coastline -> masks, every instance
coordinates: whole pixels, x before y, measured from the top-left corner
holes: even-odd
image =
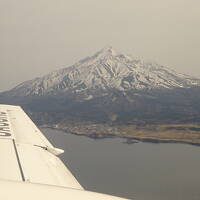
[[[184,130],[179,128],[182,127],[183,125],[174,125],[172,126],[177,128],[177,126],[180,130],[173,131],[165,130],[153,130],[148,127],[143,127],[139,129],[132,126],[119,126],[109,127],[109,132],[105,127],[105,130],[101,132],[96,129],[90,130],[91,131],[86,131],[86,127],[81,129],[82,128],[77,129],[76,125],[76,130],[69,126],[52,125],[46,124],[39,127],[42,128],[48,128],[58,130],[72,134],[80,136],[85,136],[94,139],[118,138],[122,138],[128,140],[124,143],[129,144],[141,142],[160,143],[174,143],[187,144],[196,146],[200,146],[200,131],[193,131]],[[188,127],[192,127],[194,128],[194,125],[188,124],[184,124],[184,126],[185,127],[190,128]],[[170,126],[168,125],[164,125],[168,127]],[[198,125],[195,125],[196,128],[197,126]],[[198,128],[200,128],[199,124]],[[152,129],[152,124],[151,127]],[[155,124],[154,127],[155,129]],[[161,126],[160,124],[159,127]]]

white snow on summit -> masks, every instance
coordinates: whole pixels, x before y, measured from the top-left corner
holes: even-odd
[[[101,89],[99,90],[116,89],[121,91],[134,90],[138,90],[160,88],[173,88],[178,87],[187,88],[196,85],[200,85],[200,80],[176,72],[166,67],[153,63],[144,62],[138,59],[122,54],[118,53],[111,47],[106,47],[92,56],[88,57],[69,67],[55,71],[43,77],[22,83],[10,91],[14,95],[26,96],[31,95],[38,95],[57,94],[69,91],[80,92],[86,90],[94,90]]]

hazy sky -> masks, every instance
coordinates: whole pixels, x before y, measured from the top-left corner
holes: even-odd
[[[83,58],[94,53],[105,46],[110,45],[120,52],[140,56],[149,60],[154,60],[163,65],[165,65],[180,72],[194,75],[200,78],[200,0],[56,0],[0,0],[0,91],[8,89],[23,81],[37,77],[56,69],[70,65]]]

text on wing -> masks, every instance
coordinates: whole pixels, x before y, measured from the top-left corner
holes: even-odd
[[[6,112],[1,112],[0,110],[0,136],[7,137],[11,136],[11,131],[9,122],[8,117]]]

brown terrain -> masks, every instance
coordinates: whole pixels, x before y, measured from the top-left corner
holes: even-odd
[[[119,137],[127,138],[131,144],[131,140],[137,140],[149,142],[159,142],[186,143],[196,145],[200,145],[200,124],[165,124],[145,125],[141,126],[135,125],[113,125],[96,123],[88,122],[80,122],[66,121],[61,123],[52,125],[44,125],[41,127],[55,128],[67,132],[79,135],[85,135],[89,137],[96,138]]]

